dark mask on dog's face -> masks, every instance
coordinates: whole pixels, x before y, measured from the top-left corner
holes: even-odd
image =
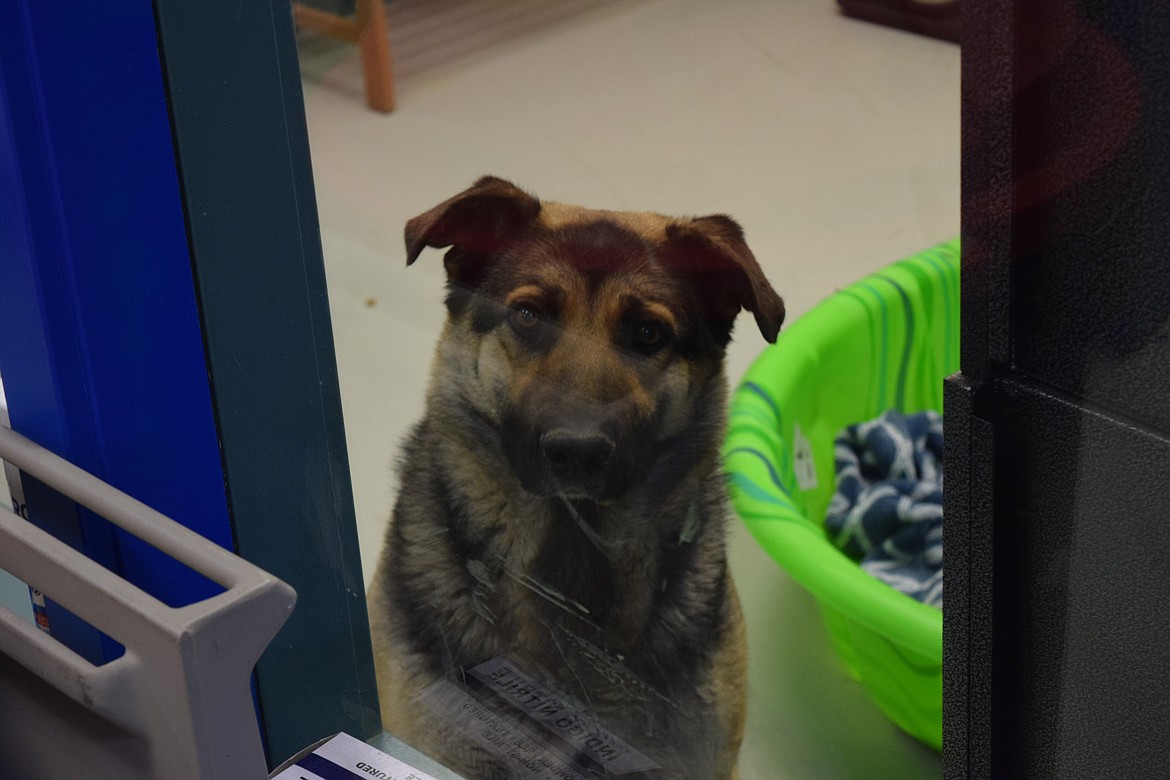
[[[699,400],[722,375],[723,354],[740,308],[751,309],[765,338],[774,341],[784,315],[783,304],[763,276],[736,223],[723,216],[676,220],[654,214],[599,211],[541,202],[502,180],[489,178],[407,223],[408,263],[426,247],[450,247],[444,260],[449,282],[448,308],[453,322],[474,331],[490,347],[491,374],[508,377],[497,420],[503,449],[521,486],[531,494],[606,502],[618,498],[631,486],[645,479],[688,429],[694,435],[721,435],[696,417]]]

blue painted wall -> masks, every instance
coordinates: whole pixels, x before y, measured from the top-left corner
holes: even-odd
[[[233,542],[158,49],[153,6],[148,0],[101,4],[47,3],[14,0],[0,6],[0,367],[14,429],[225,547]],[[217,592],[218,587],[84,511],[48,496],[40,485],[24,485],[34,520],[170,605],[190,603]],[[121,650],[50,604],[52,633],[94,661],[107,660]]]

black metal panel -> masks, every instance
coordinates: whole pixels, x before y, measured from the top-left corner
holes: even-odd
[[[970,627],[970,528],[973,508],[970,487],[971,452],[970,429],[973,415],[970,382],[961,375],[949,377],[944,388],[944,421],[946,434],[944,466],[953,479],[945,479],[944,506],[944,543],[945,557],[943,644],[943,744],[945,780],[962,780],[970,761],[969,655],[971,647]]]
[[[1110,417],[1026,380],[999,382],[992,405],[995,429],[995,517],[992,778],[1055,778],[1162,777],[1170,763],[1170,679],[1165,672],[1170,665],[1170,576],[1165,553],[1170,547],[1170,525],[1164,521],[1170,496],[1165,467],[1170,460],[1170,438]]]
[[[194,0],[156,0],[156,13],[182,191],[237,552],[293,585],[299,595],[296,610],[257,666],[258,696],[271,760],[276,764],[321,737],[343,730],[363,739],[380,731],[380,725],[336,367],[291,10],[288,2],[205,3]]]
[[[1014,152],[1013,117],[1014,50],[1011,0],[989,0],[977,3],[963,3],[962,106],[962,322],[961,369],[968,378],[979,381],[1010,361],[1009,316],[1010,265],[1014,200],[1013,179]]]
[[[946,567],[944,630],[944,771],[945,780],[989,776],[991,743],[992,645],[992,570],[994,557],[993,512],[993,424],[982,417],[986,394],[984,385],[972,381],[961,373],[947,379],[944,401],[946,434],[946,490],[944,495]]]
[[[1166,88],[1170,81],[1170,4],[1091,1],[1074,3],[1046,1],[1019,5],[1016,11],[1018,49],[1028,51],[1028,63],[1017,66],[1014,108],[1016,213],[1013,225],[1013,368],[1121,414],[1170,431],[1170,380],[1150,381],[1154,375],[1170,376],[1170,177],[1165,169],[1170,158],[1170,102]]]

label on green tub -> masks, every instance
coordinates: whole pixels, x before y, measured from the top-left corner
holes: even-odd
[[[793,431],[793,456],[794,470],[798,485],[803,492],[815,489],[818,485],[818,481],[811,443],[805,435],[797,423]]]

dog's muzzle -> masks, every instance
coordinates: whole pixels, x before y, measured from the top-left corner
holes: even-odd
[[[579,434],[562,429],[545,432],[540,438],[540,449],[551,477],[557,483],[571,489],[579,489],[588,487],[605,474],[614,451],[614,442],[607,437],[599,434]]]
[[[513,418],[505,423],[504,447],[514,471],[525,490],[538,495],[599,500],[613,499],[633,482],[637,468],[637,438],[625,435],[614,426],[592,420],[562,418],[540,422]]]

